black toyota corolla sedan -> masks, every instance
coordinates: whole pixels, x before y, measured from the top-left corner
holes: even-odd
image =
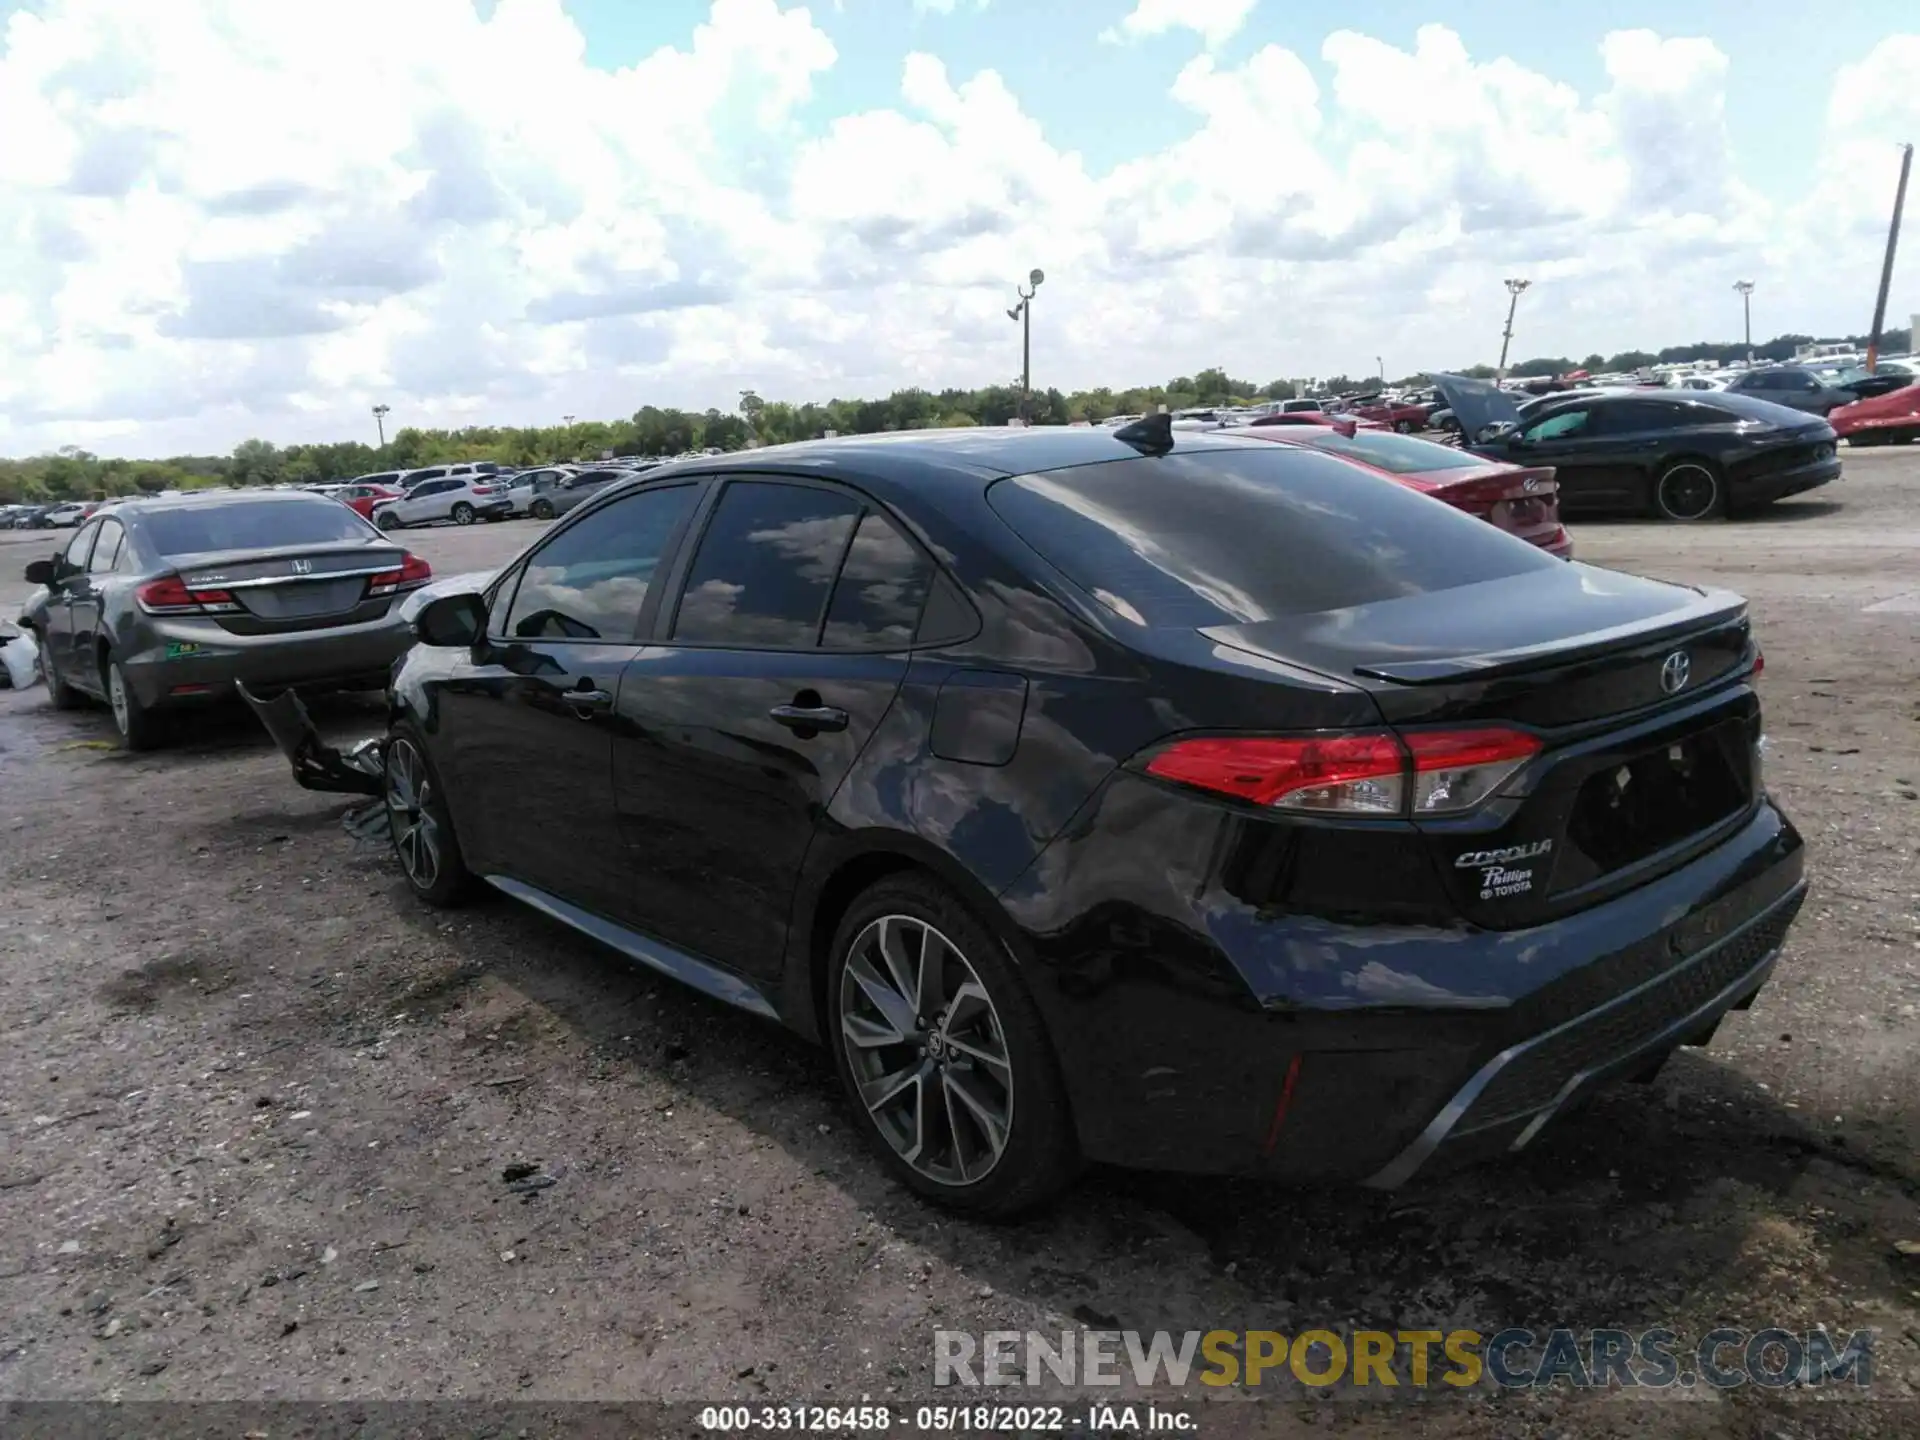
[[[1766,981],[1803,894],[1801,839],[1761,785],[1760,658],[1741,599],[1563,562],[1468,515],[1325,453],[1220,434],[1172,434],[1164,419],[1111,430],[904,432],[699,459],[617,487],[563,520],[478,592],[442,594],[418,612],[419,642],[395,674],[385,776],[397,852],[418,895],[451,904],[480,879],[646,965],[829,1045],[861,1126],[908,1186],[957,1208],[1007,1215],[1057,1192],[1083,1162],[1397,1186],[1431,1162],[1520,1148],[1606,1079],[1650,1074],[1676,1046],[1702,1043]]]

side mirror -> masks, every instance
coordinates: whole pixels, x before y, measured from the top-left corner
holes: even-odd
[[[439,597],[423,607],[413,622],[414,633],[421,643],[437,647],[470,648],[485,636],[488,610],[480,594],[463,592]]]
[[[1335,419],[1329,428],[1346,438],[1352,438],[1357,434],[1358,426],[1356,422],[1350,419]]]
[[[49,558],[32,562],[26,567],[24,578],[27,583],[44,586],[52,584],[57,576],[55,562]]]
[[[1476,443],[1490,445],[1506,445],[1510,447],[1520,443],[1519,428],[1511,422],[1503,421],[1492,423],[1482,428],[1476,438]]]

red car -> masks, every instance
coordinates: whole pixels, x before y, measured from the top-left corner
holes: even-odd
[[[1558,488],[1553,468],[1502,464],[1432,441],[1376,429],[1371,432],[1345,426],[1259,429],[1249,426],[1238,434],[1323,450],[1481,518],[1564,559],[1572,559],[1572,540],[1559,519]]]
[[[1350,405],[1345,413],[1402,433],[1425,429],[1433,406],[1426,404],[1384,400],[1376,398],[1358,400]]]
[[[364,518],[371,520],[374,506],[385,501],[401,498],[405,492],[396,485],[362,482],[349,485],[337,497]]]
[[[1881,444],[1905,444],[1920,438],[1920,380],[1889,392],[1837,407],[1825,417],[1837,436],[1848,440],[1850,445],[1857,447]]]

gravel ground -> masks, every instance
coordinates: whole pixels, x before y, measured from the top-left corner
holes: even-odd
[[[212,716],[157,756],[117,753],[103,713],[56,714],[41,689],[0,695],[0,1399],[919,1401],[931,1397],[933,1330],[1592,1327],[1875,1329],[1874,1406],[1793,1391],[1458,1394],[1277,1388],[1262,1406],[1210,1406],[1203,1434],[1325,1426],[1350,1434],[1799,1435],[1920,1434],[1920,1260],[1894,1248],[1920,1238],[1920,657],[1920,452],[1850,454],[1844,483],[1741,524],[1685,529],[1627,523],[1580,527],[1582,558],[1662,577],[1727,585],[1750,595],[1765,649],[1772,783],[1809,839],[1814,892],[1764,996],[1652,1083],[1611,1094],[1514,1161],[1426,1182],[1391,1196],[1098,1172],[1052,1211],[1009,1228],[962,1222],[920,1205],[887,1181],[849,1124],[822,1053],[639,970],[504,900],[445,916],[413,904],[387,854],[344,833],[345,801],[299,791],[248,715]],[[407,536],[442,574],[495,564],[536,532],[520,523]],[[318,716],[337,738],[376,729],[378,709],[343,699]],[[46,535],[0,533],[0,578],[50,549]],[[553,1183],[514,1190],[501,1175],[519,1163]],[[26,587],[7,577],[0,595],[9,618]]]

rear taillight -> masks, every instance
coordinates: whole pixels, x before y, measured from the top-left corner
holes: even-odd
[[[1756,680],[1762,676],[1765,667],[1764,654],[1757,645],[1755,649],[1754,662],[1750,678]]]
[[[241,608],[226,590],[208,588],[190,589],[181,578],[174,576],[149,582],[137,588],[135,598],[139,608],[151,615],[186,615],[208,613],[234,613]]]
[[[402,568],[376,574],[371,579],[368,592],[370,597],[390,595],[402,591],[416,589],[428,583],[432,577],[430,565],[420,558],[409,553],[404,556]]]
[[[1364,817],[1419,817],[1457,814],[1474,808],[1493,795],[1542,748],[1532,735],[1502,728],[1482,727],[1464,730],[1413,732],[1403,737],[1387,732],[1286,737],[1210,737],[1175,742],[1154,755],[1145,768],[1154,777],[1274,808],[1307,813],[1328,813]]]

